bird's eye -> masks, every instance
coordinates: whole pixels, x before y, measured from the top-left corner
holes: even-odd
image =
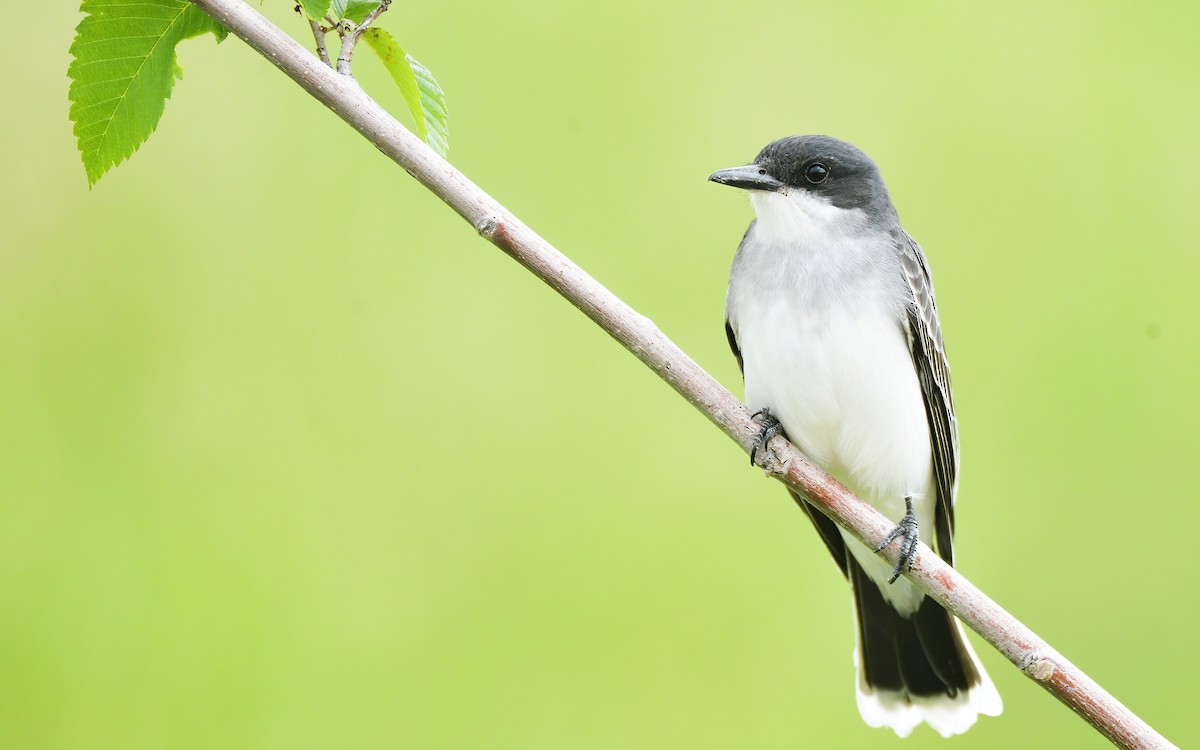
[[[818,163],[813,163],[808,166],[804,172],[805,179],[810,183],[814,184],[818,184],[826,180],[829,174],[829,170],[825,165]]]

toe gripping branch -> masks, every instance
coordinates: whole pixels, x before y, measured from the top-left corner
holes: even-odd
[[[902,538],[900,557],[893,570],[889,583],[894,583],[905,570],[911,570],[916,554],[919,541],[919,526],[914,512],[912,496],[905,496],[906,512],[900,522],[874,551],[878,553],[887,547],[898,538]]]
[[[764,448],[772,439],[783,432],[782,424],[770,412],[768,408],[764,408],[750,416],[753,419],[761,417],[761,427],[752,441],[750,455],[750,462],[753,467],[757,465],[756,457],[760,448]]]

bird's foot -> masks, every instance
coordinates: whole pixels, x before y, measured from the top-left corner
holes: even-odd
[[[759,449],[765,448],[772,438],[783,433],[782,424],[770,412],[768,408],[764,408],[751,415],[752,420],[761,417],[760,430],[755,436],[752,442],[750,454],[750,461],[752,466],[758,465],[756,459]]]
[[[916,554],[919,541],[919,526],[914,512],[912,496],[905,496],[906,513],[897,526],[893,529],[879,546],[874,549],[877,554],[898,538],[902,538],[900,557],[893,570],[889,583],[894,583],[905,570],[911,570]]]

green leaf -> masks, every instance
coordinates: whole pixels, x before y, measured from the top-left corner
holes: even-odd
[[[405,52],[388,32],[377,28],[369,28],[362,37],[378,55],[399,89],[415,121],[417,134],[432,148],[444,157],[448,149],[448,117],[444,93],[429,70]]]
[[[344,19],[349,0],[332,0],[330,4],[330,12],[335,20],[339,20]]]
[[[315,20],[321,20],[330,13],[331,0],[298,0],[308,18]]]
[[[183,75],[176,61],[175,47],[181,40],[212,32],[219,42],[228,34],[223,27],[186,0],[84,0],[80,9],[88,15],[79,23],[70,51],[74,59],[68,67],[70,115],[90,185],[94,185],[106,171],[127,158],[150,136],[160,119],[176,79]]]
[[[380,4],[378,0],[347,0],[343,17],[348,18],[357,24],[362,22],[368,14],[376,8]]]

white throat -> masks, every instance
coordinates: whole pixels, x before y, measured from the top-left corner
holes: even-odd
[[[812,313],[832,305],[862,307],[864,302],[876,307],[893,307],[892,302],[902,299],[899,287],[901,279],[888,234],[872,224],[862,209],[837,207],[824,198],[796,188],[779,193],[756,191],[749,195],[757,218],[733,263],[726,316],[737,322],[749,308],[771,301],[785,300]]]
[[[757,216],[756,240],[769,245],[803,245],[813,242],[836,242],[862,234],[867,227],[867,216],[861,209],[841,209],[824,198],[802,189],[787,189],[782,192],[754,191],[750,193],[751,204]]]

